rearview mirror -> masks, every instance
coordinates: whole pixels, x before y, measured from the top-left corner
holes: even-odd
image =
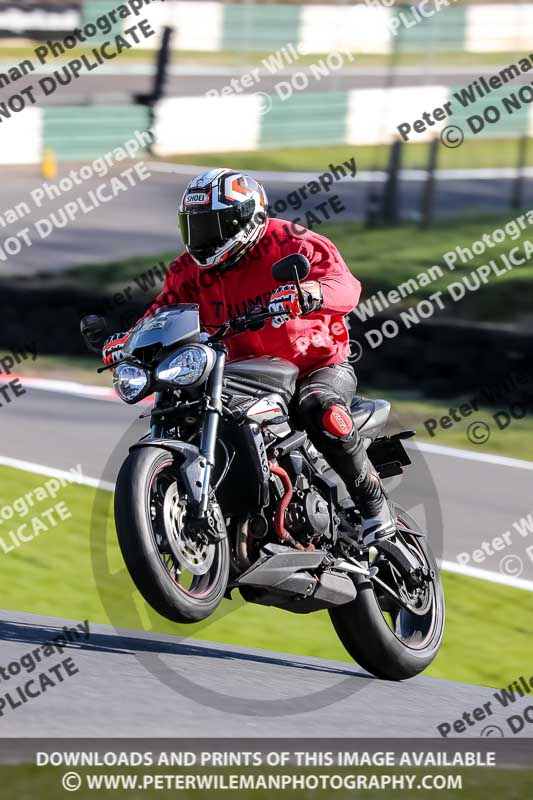
[[[102,316],[96,315],[89,315],[82,318],[80,326],[80,330],[83,337],[88,348],[94,352],[100,354],[103,345],[109,335],[106,319]]]
[[[279,283],[284,283],[294,281],[301,281],[307,277],[311,268],[309,260],[303,254],[292,254],[276,262],[272,268],[272,277]]]

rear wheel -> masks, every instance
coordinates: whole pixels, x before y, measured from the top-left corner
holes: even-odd
[[[115,495],[115,520],[119,543],[126,566],[137,588],[149,604],[162,615],[173,621],[191,623],[203,620],[214,612],[224,596],[228,580],[230,557],[227,537],[214,542],[202,532],[188,533],[184,525],[187,498],[180,484],[179,473],[169,452],[155,447],[142,447],[133,450],[123,464],[117,480]],[[214,505],[210,510],[223,525],[218,507]]]
[[[443,636],[445,616],[443,589],[438,568],[426,538],[413,535],[410,531],[419,531],[417,524],[402,508],[396,506],[399,531],[397,535],[410,550],[420,563],[433,577],[416,590],[406,585],[398,570],[378,556],[375,563],[380,565],[377,575],[389,591],[376,581],[363,576],[353,576],[358,596],[350,603],[330,610],[330,616],[336,632],[347,651],[362,667],[377,677],[393,680],[410,678],[423,671],[434,659],[439,649]],[[371,552],[368,565],[376,554]]]

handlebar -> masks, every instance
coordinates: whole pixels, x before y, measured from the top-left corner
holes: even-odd
[[[265,307],[254,307],[243,314],[229,319],[216,333],[209,337],[209,342],[216,342],[244,332],[247,330],[260,330],[269,319],[286,315],[288,317],[287,312],[271,311]]]

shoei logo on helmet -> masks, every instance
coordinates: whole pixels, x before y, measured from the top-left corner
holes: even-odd
[[[191,205],[208,204],[210,199],[209,194],[202,192],[196,192],[187,195],[185,199],[185,205]]]

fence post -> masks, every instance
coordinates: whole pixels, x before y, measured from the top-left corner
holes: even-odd
[[[519,138],[518,152],[517,173],[513,183],[511,198],[511,209],[520,210],[523,206],[524,184],[524,169],[527,163],[528,137],[527,133]]]
[[[427,168],[427,176],[421,198],[420,228],[428,228],[433,219],[435,187],[436,183],[435,178],[435,174],[438,156],[439,138],[436,137],[431,140],[429,148],[429,156]]]
[[[399,174],[401,167],[401,162],[402,142],[398,139],[392,143],[390,151],[387,180],[384,189],[382,211],[383,222],[394,225],[400,221],[399,216],[398,196],[399,182]]]
[[[139,93],[134,95],[135,103],[143,105],[147,105],[151,107],[164,96],[165,85],[168,77],[168,66],[172,56],[172,51],[171,46],[174,29],[169,26],[163,27],[161,43],[157,53],[156,66],[152,90],[148,93]]]

